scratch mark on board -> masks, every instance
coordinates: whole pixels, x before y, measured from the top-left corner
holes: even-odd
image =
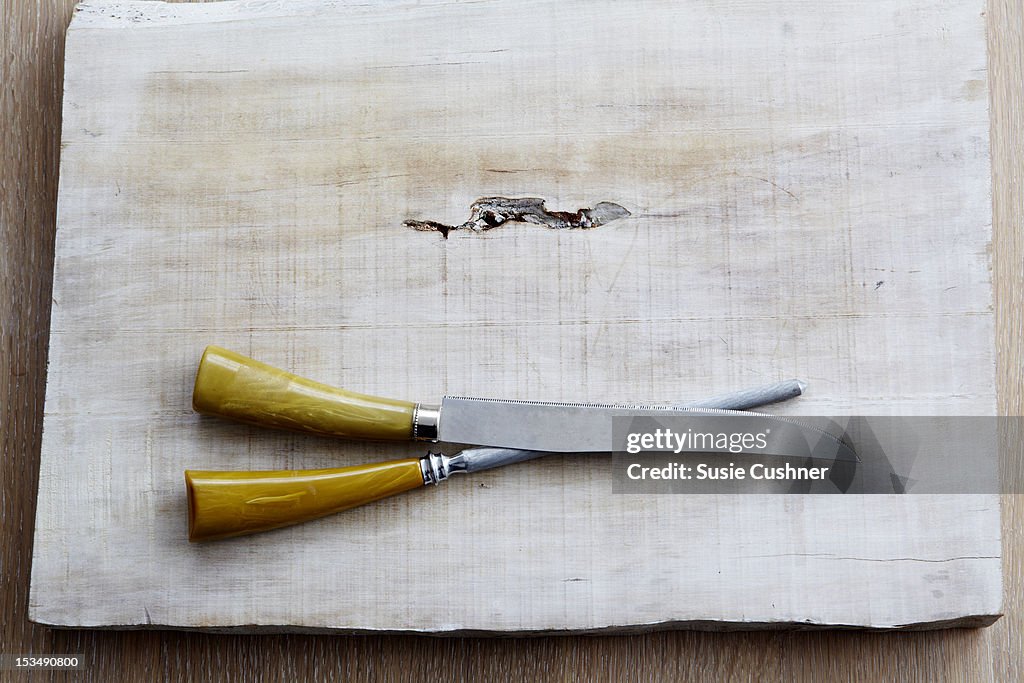
[[[750,178],[755,179],[768,184],[788,195],[795,200],[799,201],[799,197],[795,193],[773,181],[769,179],[758,176],[743,176]]]

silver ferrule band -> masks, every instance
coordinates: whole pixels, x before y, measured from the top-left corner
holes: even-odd
[[[429,453],[419,460],[420,467],[423,478],[424,485],[436,484],[448,478],[450,474],[449,463],[449,458],[442,454]]]
[[[440,416],[440,407],[435,405],[422,404],[416,403],[413,413],[413,429],[412,434],[414,440],[425,441],[436,441],[438,438],[438,432]]]

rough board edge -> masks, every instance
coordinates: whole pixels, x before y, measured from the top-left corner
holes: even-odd
[[[487,630],[474,629],[428,630],[374,629],[309,627],[294,625],[244,625],[197,627],[168,624],[92,625],[59,624],[44,621],[32,615],[30,609],[30,621],[42,626],[58,629],[71,629],[84,628],[113,631],[143,631],[166,630],[227,634],[270,634],[347,635],[405,635],[435,637],[523,637],[630,635],[682,630],[708,632],[791,631],[801,632],[835,630],[885,633],[942,630],[955,628],[972,629],[990,627],[1002,617],[1003,613],[969,615],[947,620],[894,625],[863,625],[806,621],[752,622],[705,620],[669,621],[637,625],[616,625],[589,629]]]
[[[405,0],[379,0],[371,6],[352,0],[227,0],[207,3],[170,3],[159,0],[85,0],[75,7],[70,30],[94,28],[144,28],[148,25],[162,26],[212,23],[298,16],[313,16],[340,8],[353,12],[377,11],[389,5],[421,6],[435,4],[449,4],[441,0],[430,0],[426,2],[410,3]]]

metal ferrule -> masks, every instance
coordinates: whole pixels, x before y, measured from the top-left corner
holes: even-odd
[[[461,453],[451,457],[438,453],[429,453],[424,457],[420,459],[420,466],[423,477],[424,485],[437,484],[447,479],[454,473],[467,471],[467,465]]]
[[[427,441],[436,441],[438,438],[438,431],[440,416],[440,407],[435,405],[420,404],[416,403],[413,413],[413,429],[412,434],[414,440]]]

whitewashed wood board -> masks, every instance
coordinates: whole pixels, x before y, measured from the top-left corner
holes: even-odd
[[[882,628],[984,624],[1001,611],[998,496],[613,496],[609,460],[558,457],[467,477],[298,527],[226,542],[187,544],[183,469],[326,467],[423,452],[422,446],[354,444],[200,419],[190,411],[191,378],[204,345],[216,343],[327,382],[370,393],[430,401],[445,393],[545,400],[664,400],[688,398],[795,376],[811,383],[807,395],[780,410],[795,414],[991,414],[995,409],[986,62],[981,0],[820,3],[801,0],[700,2],[229,2],[200,5],[94,1],[81,4],[68,34],[53,311],[30,608],[33,620],[63,626],[379,630],[422,632],[557,632],[669,627],[853,626]],[[551,209],[571,210],[613,200],[633,215],[594,230],[557,231],[521,224],[449,237],[405,228],[406,218],[461,223],[474,199],[490,195],[544,197]]]

